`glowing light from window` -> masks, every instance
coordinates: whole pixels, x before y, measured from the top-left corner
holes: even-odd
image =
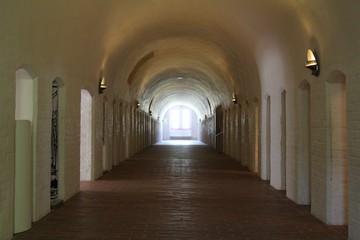
[[[189,109],[177,108],[171,110],[171,128],[174,129],[191,129],[191,113]]]
[[[171,128],[175,129],[179,129],[180,127],[180,113],[179,109],[173,109],[171,113]]]
[[[183,124],[182,128],[186,129],[190,129],[191,127],[191,120],[190,111],[188,109],[184,109],[182,112],[182,126]]]

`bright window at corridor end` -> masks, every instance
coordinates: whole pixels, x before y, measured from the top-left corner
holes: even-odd
[[[185,129],[191,129],[191,114],[189,109],[184,109],[182,107],[178,108],[175,108],[171,110],[171,129],[177,130],[176,129],[180,130]]]

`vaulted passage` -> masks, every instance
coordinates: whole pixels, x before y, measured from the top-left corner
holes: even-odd
[[[11,240],[13,236],[34,227],[30,232],[15,237],[29,239],[112,239],[122,238],[239,239],[243,238],[258,239],[341,239],[360,240],[360,50],[359,43],[360,1],[213,0],[82,0],[68,1],[14,0],[0,2],[0,240]],[[340,236],[331,225],[342,225]],[[183,146],[164,146],[164,142],[179,143]],[[184,146],[199,140],[197,147]]]
[[[347,227],[327,226],[311,215],[308,207],[297,205],[286,197],[283,191],[277,191],[248,171],[237,162],[209,147],[204,145],[182,146],[155,145],[123,162],[97,181],[82,183],[82,191],[59,208],[35,224],[31,230],[25,233],[15,235],[15,240],[38,239],[151,239],[337,239],[346,239]]]

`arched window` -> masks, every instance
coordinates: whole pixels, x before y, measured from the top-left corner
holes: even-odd
[[[184,105],[178,105],[169,109],[164,116],[162,124],[162,140],[195,140],[199,139],[199,123],[197,120],[197,116],[194,110]]]
[[[171,118],[170,116],[171,122],[171,128],[175,130],[178,130],[183,129],[183,130],[187,129],[191,129],[191,117],[190,110],[186,108],[180,107],[179,108],[175,108],[171,110]]]

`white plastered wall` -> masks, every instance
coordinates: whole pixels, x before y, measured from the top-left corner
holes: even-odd
[[[262,134],[262,151],[261,153],[262,171],[260,175],[262,179],[269,179],[272,186],[276,189],[281,189],[281,150],[280,146],[281,142],[281,93],[282,89],[286,89],[287,76],[290,75],[288,71],[290,70],[284,67],[288,65],[286,57],[283,55],[284,51],[276,39],[269,37],[270,38],[265,38],[258,44],[257,55],[257,60],[259,68],[259,73],[262,84],[262,106],[267,106],[267,97],[270,96],[270,112],[271,110],[270,123],[271,134],[270,143],[270,179],[267,175],[268,167],[266,163],[267,159],[267,154],[266,150],[267,140],[266,136]],[[267,115],[267,107],[262,107],[262,133],[266,133],[267,125],[266,117]]]

